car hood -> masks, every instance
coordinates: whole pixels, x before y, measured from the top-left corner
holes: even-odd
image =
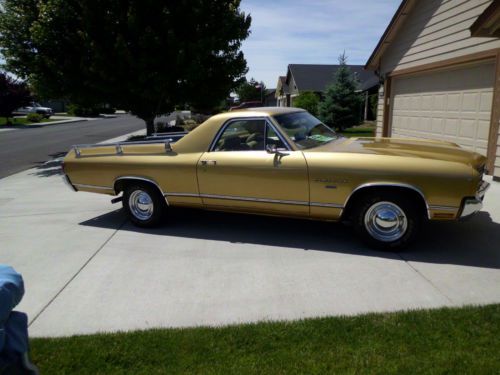
[[[486,162],[486,157],[474,152],[463,149],[455,143],[420,139],[398,138],[342,138],[322,146],[307,150],[307,152],[338,152],[387,155],[438,160],[443,161],[456,162],[469,165],[479,171],[483,168]]]

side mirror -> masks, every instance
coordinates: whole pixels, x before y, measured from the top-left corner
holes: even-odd
[[[166,141],[165,144],[165,149],[167,153],[170,152],[174,151],[172,149],[172,145],[171,147],[170,141]]]
[[[266,144],[266,149],[267,153],[271,154],[275,154],[279,152],[278,151],[276,145],[274,145],[268,144],[267,146]]]
[[[279,150],[276,146],[277,145],[266,145],[266,149],[267,153],[272,154],[274,154],[278,156],[282,156],[289,155],[285,152],[283,152]]]

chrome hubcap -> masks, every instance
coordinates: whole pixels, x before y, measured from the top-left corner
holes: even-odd
[[[153,202],[149,194],[144,191],[140,190],[136,190],[129,196],[129,205],[131,213],[139,220],[146,220],[150,219],[153,213]]]
[[[403,210],[398,206],[392,202],[382,201],[374,204],[369,208],[365,214],[364,221],[366,229],[371,236],[377,240],[385,242],[391,242],[400,239],[406,232],[408,223],[407,218]]]

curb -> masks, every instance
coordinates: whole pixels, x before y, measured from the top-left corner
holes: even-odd
[[[9,129],[21,129],[38,128],[55,125],[80,122],[89,121],[88,119],[77,119],[73,120],[66,120],[56,121],[45,123],[34,123],[30,125],[18,125],[4,126],[4,128]]]
[[[35,123],[28,125],[21,124],[19,125],[2,126],[3,129],[22,129],[37,128],[49,126],[69,123],[73,123],[87,121],[92,121],[102,119],[106,119],[117,118],[117,115],[100,115],[99,117],[94,119],[84,118],[71,119],[65,120],[55,121],[44,123]]]

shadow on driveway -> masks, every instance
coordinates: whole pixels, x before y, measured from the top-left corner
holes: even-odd
[[[30,175],[32,175],[39,177],[48,177],[56,175],[62,175],[62,170],[61,166],[62,162],[62,158],[66,155],[67,152],[58,152],[48,155],[52,158],[47,161],[41,162],[34,162],[36,171]]]
[[[141,233],[197,239],[293,248],[311,251],[322,251],[388,258],[419,262],[442,264],[449,264],[487,268],[500,269],[500,224],[493,222],[487,212],[481,212],[467,221],[453,222],[428,222],[423,226],[419,240],[412,246],[398,254],[371,250],[360,242],[351,228],[343,224],[306,220],[226,213],[186,209],[171,209],[164,226],[153,229],[138,228],[128,223],[120,229]],[[117,210],[80,223],[80,225],[118,229],[117,222],[126,217],[122,210]]]

